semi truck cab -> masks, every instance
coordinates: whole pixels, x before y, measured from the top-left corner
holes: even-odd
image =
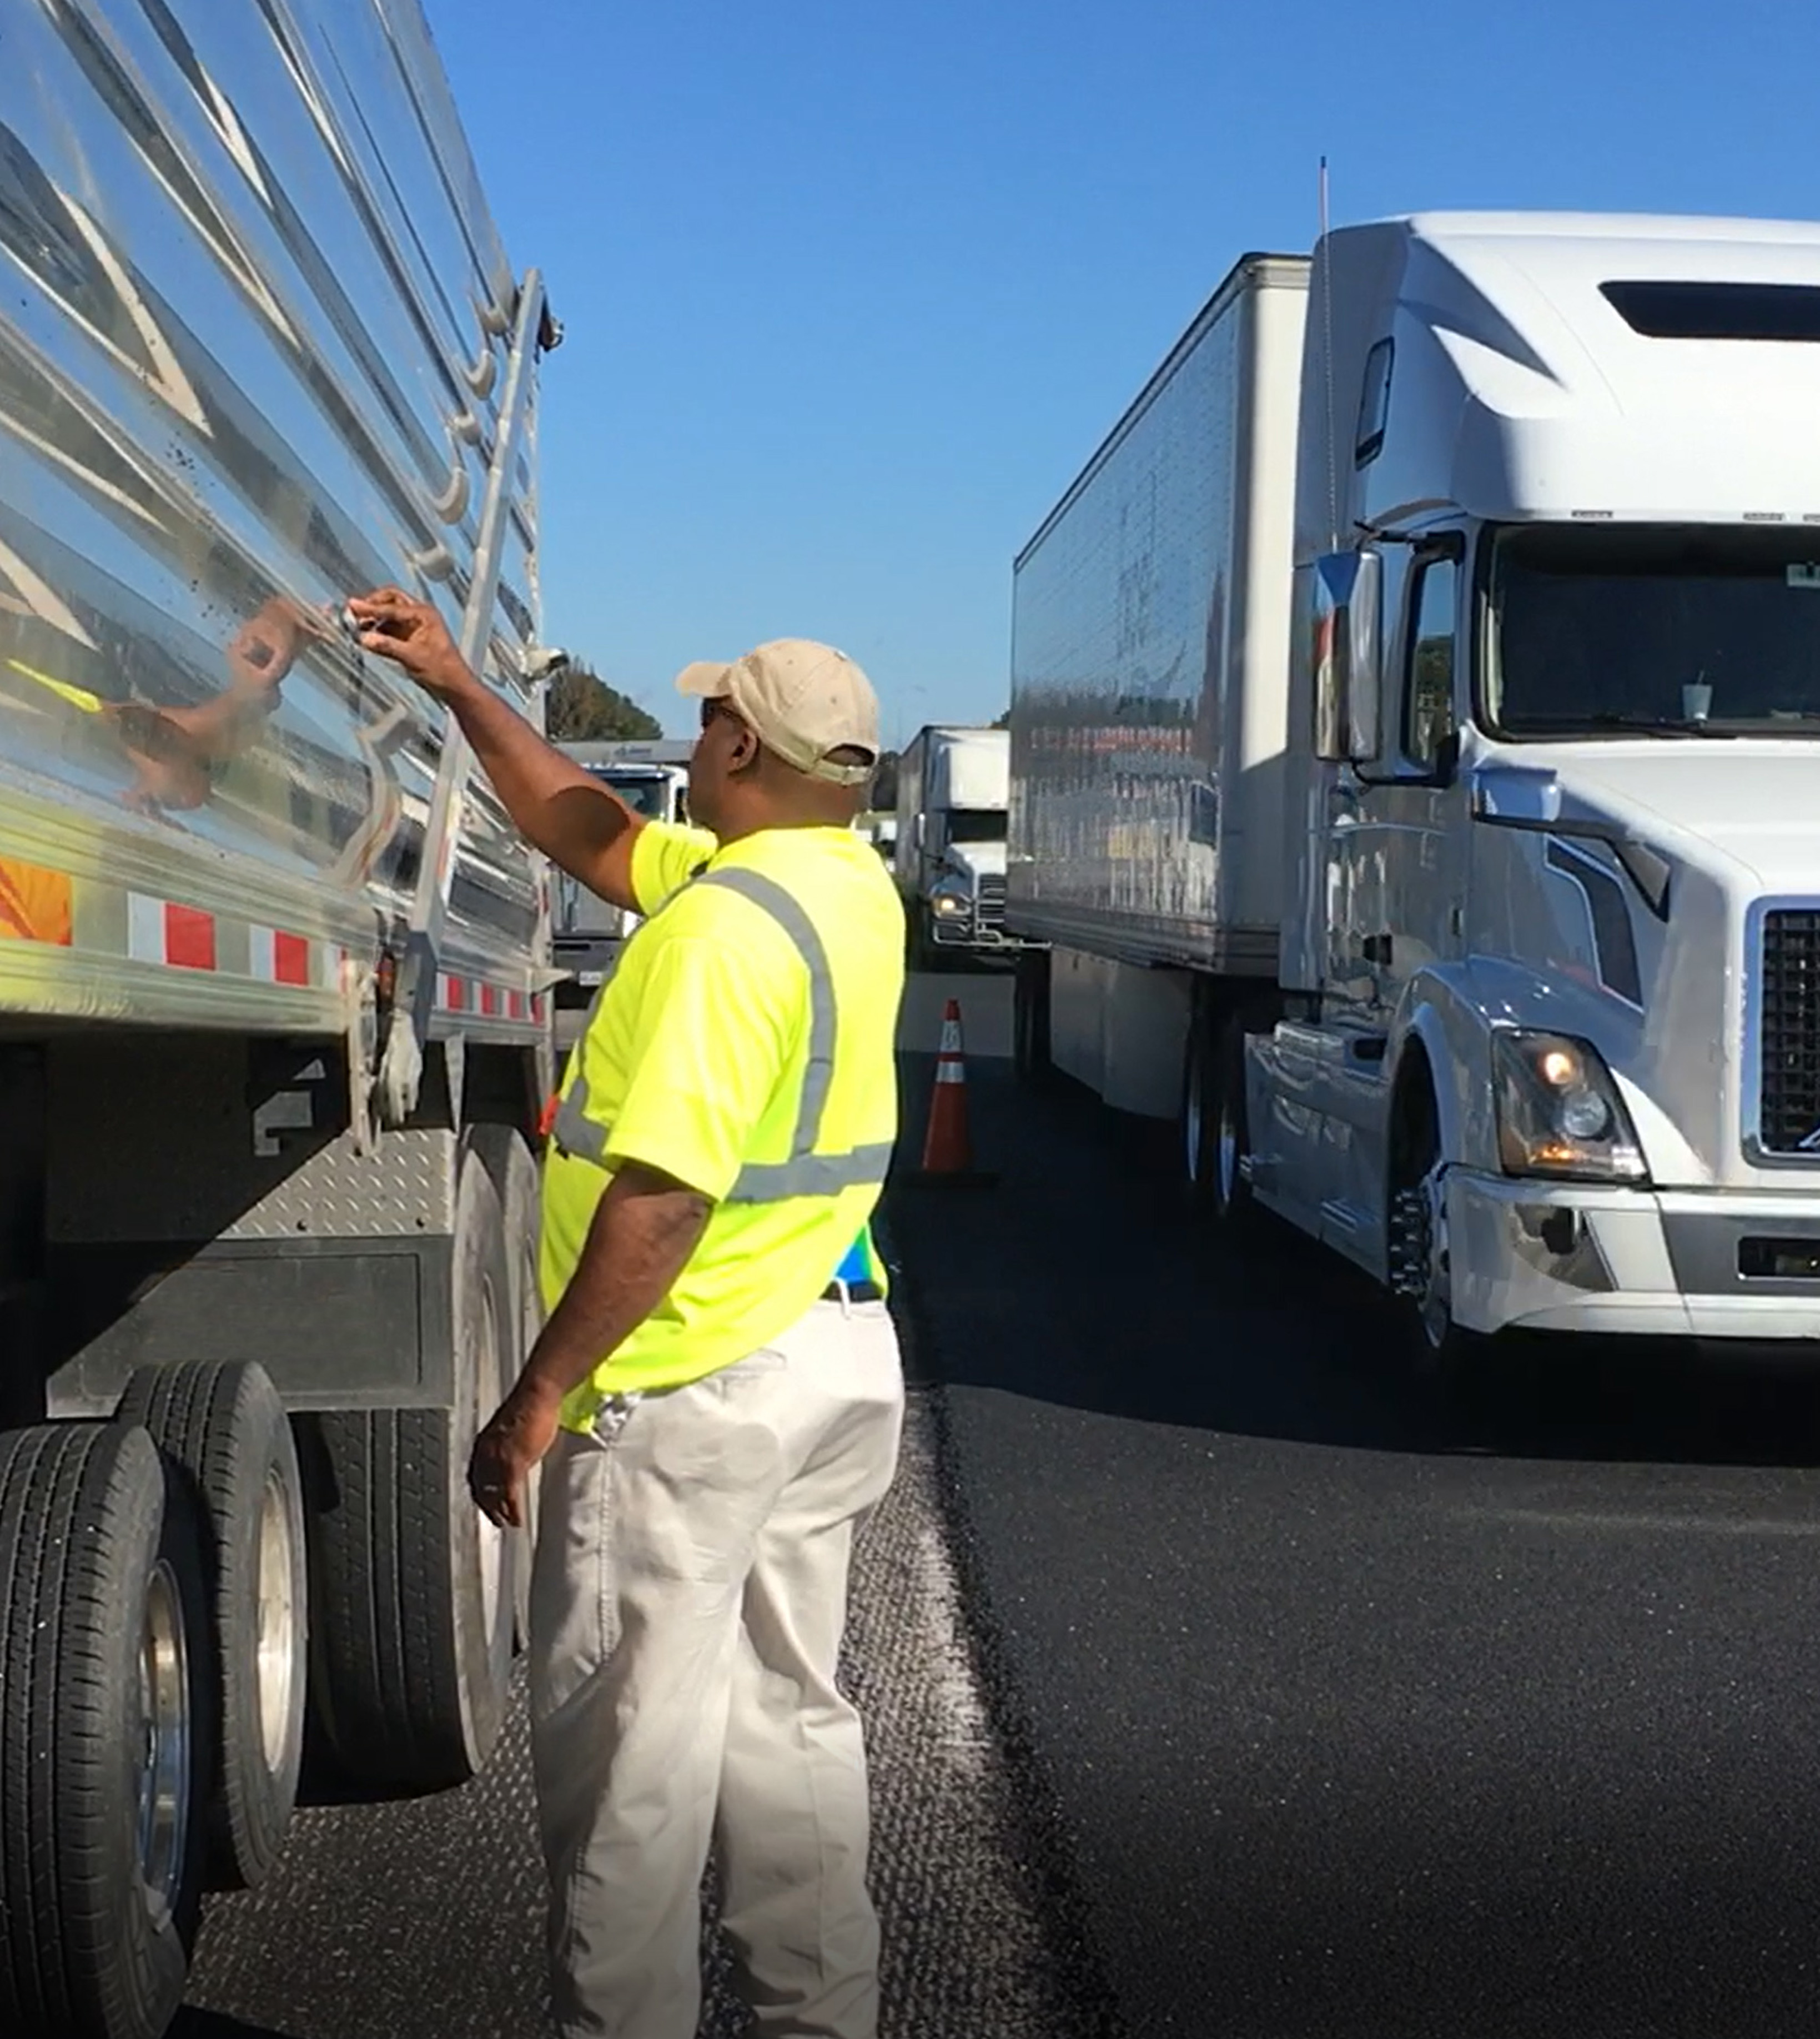
[[[1317,250],[1306,326],[1297,481],[1279,1017],[1246,1036],[1242,1107],[1226,1109],[1231,1167],[1260,1200],[1391,1284],[1436,1360],[1505,1327],[1779,1341],[1820,1338],[1820,227],[1743,222],[1447,215],[1340,230]]]
[[[905,749],[898,765],[898,811],[893,853],[914,947],[919,955],[1002,950],[1014,945],[1004,927],[1009,788],[1009,736],[1003,729],[932,727],[920,731]]]

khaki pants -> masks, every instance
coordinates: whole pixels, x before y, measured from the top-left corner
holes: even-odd
[[[556,2024],[567,2039],[696,2039],[700,2002],[699,1892],[711,1840],[720,1855],[725,1912],[758,2032],[769,2039],[876,2039],[878,1931],[866,1885],[870,1809],[861,1722],[835,1684],[855,1532],[892,1481],[903,1419],[903,1385],[894,1328],[884,1305],[821,1302],[772,1346],[692,1386],[608,1407],[590,1437],[564,1433],[544,1469],[531,1615],[533,1741],[542,1837],[552,1885],[552,1951]]]

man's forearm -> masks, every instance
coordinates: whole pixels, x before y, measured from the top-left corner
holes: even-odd
[[[443,695],[479,761],[520,833],[561,868],[598,891],[609,882],[604,872],[616,844],[637,824],[632,812],[615,794],[567,757],[497,694],[470,674]]]
[[[628,1166],[617,1173],[597,1206],[574,1275],[544,1327],[524,1371],[521,1385],[529,1394],[561,1398],[582,1383],[660,1304],[682,1272],[701,1236],[712,1209],[709,1199],[653,1171]]]

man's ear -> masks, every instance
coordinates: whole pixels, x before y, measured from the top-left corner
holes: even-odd
[[[742,723],[739,727],[728,750],[727,762],[729,771],[736,773],[746,773],[756,769],[762,756],[762,746],[754,731]]]

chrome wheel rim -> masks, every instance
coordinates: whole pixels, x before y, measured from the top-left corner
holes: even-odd
[[[1239,1175],[1241,1144],[1236,1113],[1230,1099],[1223,1100],[1220,1114],[1217,1152],[1217,1164],[1219,1198],[1223,1208],[1230,1209],[1235,1201]]]
[[[1189,1187],[1197,1187],[1202,1181],[1204,1129],[1204,1081],[1200,1054],[1191,1051],[1184,1108],[1185,1161]]]
[[[476,1393],[476,1435],[489,1422],[503,1399],[496,1299],[490,1281],[483,1289],[474,1372]],[[490,1642],[495,1632],[503,1591],[506,1534],[482,1512],[476,1511],[483,1632]]]
[[[1392,1215],[1391,1286],[1411,1304],[1429,1350],[1439,1353],[1452,1331],[1450,1259],[1443,1166],[1438,1162],[1431,1165],[1419,1182],[1397,1193]]]
[[[263,1754],[267,1771],[275,1775],[283,1768],[292,1741],[296,1692],[298,1627],[294,1587],[294,1548],[290,1513],[280,1471],[275,1466],[268,1470],[262,1500],[258,1535],[256,1680]]]
[[[160,1559],[148,1577],[139,1651],[138,1744],[135,1780],[138,1878],[145,1903],[155,1923],[161,1924],[174,1912],[184,1878],[191,1788],[192,1741],[186,1638],[181,1598],[175,1574],[167,1561]]]

